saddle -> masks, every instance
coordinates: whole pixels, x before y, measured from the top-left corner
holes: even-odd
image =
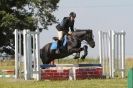
[[[53,37],[53,40],[58,41],[58,37]]]
[[[51,50],[56,49],[57,49],[58,44],[57,46],[58,38],[59,37],[53,37],[53,41],[51,45],[51,49],[50,47]],[[61,41],[62,41],[62,45],[61,43],[62,47],[60,48],[64,48],[66,45],[68,41],[67,36],[66,34]]]
[[[53,40],[58,41],[59,40],[58,37],[53,37]],[[73,34],[69,34],[69,33],[64,36],[65,37],[66,36],[71,37],[72,35]]]

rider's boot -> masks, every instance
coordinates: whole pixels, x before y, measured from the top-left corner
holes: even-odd
[[[56,54],[60,54],[60,50],[61,44],[61,40],[58,40],[57,43],[57,48],[55,52]]]

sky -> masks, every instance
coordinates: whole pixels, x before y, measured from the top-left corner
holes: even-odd
[[[96,47],[94,48],[88,48],[88,57],[92,57],[95,58],[99,56],[98,45],[98,32],[99,30],[106,31],[112,30],[116,31],[120,31],[124,30],[126,33],[126,56],[133,56],[133,33],[133,0],[60,0],[59,4],[58,5],[59,7],[54,13],[59,22],[63,19],[63,17],[69,16],[69,13],[72,11],[76,12],[77,15],[75,20],[75,24],[74,28],[83,29],[92,29],[94,34],[94,38],[96,43]],[[54,24],[48,28],[50,30],[44,30],[40,35],[40,48],[41,48],[46,44],[52,41],[52,37],[57,36],[57,31],[55,27],[58,24]]]

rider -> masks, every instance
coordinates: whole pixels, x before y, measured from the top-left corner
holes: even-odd
[[[70,34],[73,32],[74,32],[74,25],[76,14],[75,12],[70,12],[69,17],[64,17],[61,23],[60,23],[56,26],[58,35],[58,40],[56,53],[59,54],[60,52],[60,50],[59,50],[62,45],[62,38],[65,36],[63,35]],[[70,27],[71,31],[69,29]]]

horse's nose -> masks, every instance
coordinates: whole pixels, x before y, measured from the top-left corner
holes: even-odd
[[[96,47],[95,46],[95,42],[92,42],[92,48]]]
[[[95,44],[94,44],[92,48],[96,47],[95,46]]]

